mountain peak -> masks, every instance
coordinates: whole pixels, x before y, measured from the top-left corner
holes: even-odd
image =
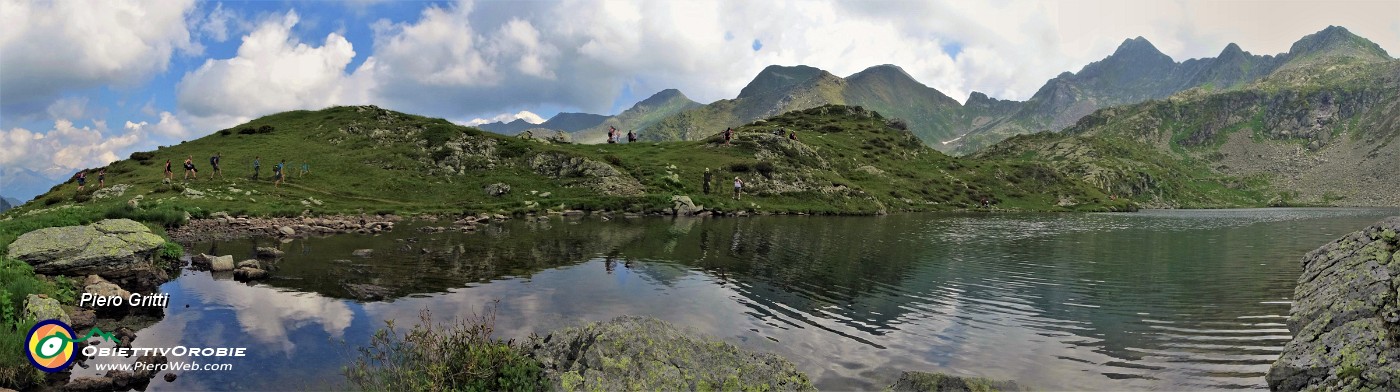
[[[1354,34],[1345,28],[1338,26],[1329,26],[1318,32],[1308,35],[1293,44],[1288,53],[1289,57],[1298,58],[1323,57],[1348,57],[1366,60],[1387,60],[1391,59],[1388,53],[1372,41]]]
[[[651,106],[663,104],[669,101],[680,99],[690,101],[690,99],[677,89],[666,89],[658,92],[638,103],[637,105],[646,106]]]
[[[1235,43],[1232,42],[1227,45],[1217,57],[1222,58],[1233,57],[1245,54],[1241,47]]]
[[[1158,50],[1155,46],[1142,36],[1133,38],[1124,40],[1110,57],[1129,56],[1144,56],[1142,55],[1157,57],[1157,56],[1168,57]]]
[[[897,65],[889,64],[883,64],[870,67],[847,77],[847,79],[857,79],[865,77],[878,76],[894,77],[911,80],[915,80],[910,74]]]
[[[789,66],[771,65],[760,72],[748,85],[743,88],[737,98],[743,98],[761,94],[805,81],[826,72],[820,69],[804,65]]]

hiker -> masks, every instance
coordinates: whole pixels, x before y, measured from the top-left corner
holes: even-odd
[[[104,167],[99,171],[98,175],[99,181],[99,186],[97,187],[101,188],[105,187],[105,176],[106,168]]]
[[[704,195],[710,195],[710,168],[704,168]]]
[[[192,159],[192,155],[189,155],[184,162],[184,166],[185,172],[184,180],[187,181],[192,177],[197,179],[197,170],[194,165]]]
[[[173,173],[171,160],[167,158],[164,168],[164,172],[165,180],[173,180]]]
[[[276,164],[273,169],[274,171],[274,187],[278,187],[282,183],[284,179],[284,174],[285,158],[280,163]]]
[[[299,174],[299,177],[310,173],[309,163],[303,163],[301,166],[301,170]]]
[[[782,128],[778,128],[773,131],[773,135],[776,136],[780,137],[783,135],[784,131],[784,129]]]
[[[724,142],[726,146],[730,145],[731,140],[733,136],[733,132],[732,128],[728,128],[723,132]]]
[[[223,178],[221,170],[219,164],[221,160],[221,154],[217,153],[210,157],[210,162],[212,169],[210,176],[211,180],[216,173],[221,179]]]
[[[989,208],[990,207],[990,203],[989,198],[985,197],[984,196],[981,200],[981,207],[985,208]]]
[[[81,170],[76,174],[76,178],[78,186],[77,189],[79,192],[83,191],[85,186],[86,170]]]
[[[795,131],[789,131],[788,136],[789,140],[793,141],[797,141],[797,137],[796,136]]]
[[[618,133],[617,128],[610,126],[610,129],[608,133],[608,139],[607,143],[611,144],[615,144],[617,142],[618,136],[617,138]]]
[[[741,195],[742,189],[744,185],[743,181],[737,176],[734,179],[734,197],[737,201],[741,199]]]
[[[637,135],[634,130],[629,130],[628,135],[628,142],[630,143],[634,143],[638,141]]]
[[[260,157],[256,156],[253,162],[253,166],[254,172],[252,176],[252,180],[259,180],[260,164]]]

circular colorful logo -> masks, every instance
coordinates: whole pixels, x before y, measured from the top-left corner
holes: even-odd
[[[53,373],[65,370],[75,359],[73,342],[76,337],[71,327],[61,321],[51,319],[38,322],[30,331],[27,336],[25,345],[30,363],[42,371]]]

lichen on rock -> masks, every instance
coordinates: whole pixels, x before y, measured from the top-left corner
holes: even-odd
[[[796,370],[793,364],[773,354],[747,352],[725,342],[699,337],[685,332],[666,322],[650,318],[624,316],[611,321],[558,330],[544,337],[536,337],[526,345],[529,355],[539,360],[553,389],[562,391],[625,390],[815,390],[806,375]]]
[[[153,264],[154,254],[165,245],[164,239],[152,233],[146,226],[128,219],[108,219],[89,225],[45,228],[26,233],[10,244],[8,257],[24,261],[33,266],[36,273],[52,275],[83,276],[94,274],[107,278],[122,278],[157,270]]]
[[[1400,240],[1393,234],[1400,230],[1400,217],[1391,217],[1361,231],[1355,232],[1312,251],[1303,258],[1304,271],[1296,287],[1288,327],[1294,335],[1265,378],[1273,390],[1400,390],[1400,335],[1400,305],[1397,291],[1400,287],[1400,263],[1395,262],[1400,255]]]

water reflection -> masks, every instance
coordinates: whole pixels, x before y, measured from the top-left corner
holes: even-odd
[[[274,278],[252,286],[191,272],[164,287],[173,294],[168,318],[142,332],[137,345],[244,345],[257,354],[240,365],[260,376],[242,381],[234,374],[185,374],[174,384],[153,383],[153,389],[285,388],[290,381],[322,387],[342,382],[337,372],[353,346],[360,345],[386,319],[413,321],[424,307],[440,315],[466,315],[499,298],[498,331],[517,338],[585,320],[606,320],[624,314],[650,315],[792,359],[824,389],[869,389],[887,386],[902,370],[927,370],[1015,379],[1039,389],[1184,389],[1265,388],[1262,376],[1289,336],[1284,321],[1301,254],[1395,210],[1178,211],[1131,214],[965,216],[923,215],[858,218],[799,217],[512,223],[472,233],[418,233],[409,225],[390,235],[317,238],[281,243],[259,240],[197,244],[195,250],[231,252],[249,258],[256,246],[277,246],[288,255],[274,267]],[[346,285],[373,285],[389,291],[385,300],[359,300]],[[357,249],[374,249],[367,257],[353,256]]]

